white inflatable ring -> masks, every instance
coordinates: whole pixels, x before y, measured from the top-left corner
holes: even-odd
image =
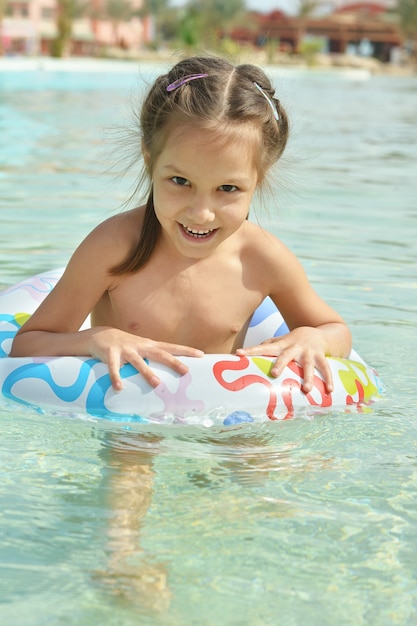
[[[265,357],[239,357],[227,354],[207,355],[202,358],[182,358],[189,368],[187,375],[180,376],[164,366],[153,362],[150,364],[163,382],[155,389],[149,386],[131,365],[122,366],[121,373],[124,380],[124,390],[116,394],[112,389],[106,365],[91,358],[72,357],[14,358],[8,357],[14,334],[52,289],[62,274],[62,269],[37,275],[0,293],[0,385],[3,397],[37,409],[73,415],[87,415],[125,422],[201,424],[207,426],[218,424],[228,425],[244,422],[286,419],[297,414],[310,415],[323,410],[366,406],[382,392],[382,384],[375,371],[353,351],[350,359],[327,358],[333,372],[334,390],[330,395],[326,393],[321,375],[316,371],[314,389],[308,394],[301,392],[302,370],[296,362],[290,363],[278,379],[267,376],[274,359]],[[254,345],[269,337],[280,335],[288,331],[284,321],[272,302],[268,298],[255,312],[246,336],[245,345]]]

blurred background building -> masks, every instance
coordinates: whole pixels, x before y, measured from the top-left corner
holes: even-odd
[[[98,55],[109,47],[138,50],[150,39],[149,18],[140,14],[142,0],[117,1],[95,0],[87,3],[68,0],[3,0],[5,5],[1,28],[3,54],[51,55],[62,56],[54,47],[61,34],[69,36],[65,43],[64,55]]]
[[[296,0],[292,2],[277,0],[279,8],[262,12],[262,2],[239,0],[176,0],[76,0],[0,0],[0,53],[4,55],[101,56],[141,56],[145,51],[178,48],[217,49],[227,41],[225,52],[246,48],[267,51],[267,60],[273,62],[275,53],[310,56],[317,53],[373,57],[383,62],[391,61],[409,39],[402,25],[401,6],[415,5],[413,20],[417,21],[417,0],[382,0],[371,2],[350,2],[346,0]],[[414,46],[411,28],[411,46]],[[274,2],[266,2],[269,8]],[[411,20],[405,16],[405,24]],[[417,33],[417,22],[413,28]]]

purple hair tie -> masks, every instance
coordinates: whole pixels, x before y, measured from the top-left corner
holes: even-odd
[[[202,78],[206,77],[210,74],[204,73],[199,73],[195,74],[191,74],[184,77],[180,78],[173,82],[169,84],[166,88],[166,92],[171,92],[183,85],[193,80],[199,79]]]

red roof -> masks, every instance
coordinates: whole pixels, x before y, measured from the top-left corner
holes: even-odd
[[[373,2],[356,2],[347,4],[335,10],[335,13],[349,13],[366,12],[370,14],[377,14],[385,12],[387,9],[385,5],[379,3]]]
[[[286,14],[282,11],[278,10],[274,10],[268,13],[268,17],[272,20],[281,20],[286,18]]]
[[[278,10],[273,10],[272,12],[260,14],[258,12],[257,19],[258,23],[263,24],[267,23],[268,24],[280,23],[284,22],[288,20],[288,16],[282,11]]]

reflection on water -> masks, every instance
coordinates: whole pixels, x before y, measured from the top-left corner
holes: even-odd
[[[141,527],[152,502],[155,474],[153,458],[159,451],[160,438],[147,434],[123,436],[116,432],[106,434],[100,455],[103,461],[103,483],[101,488],[107,497],[107,505],[109,511],[105,550],[107,557],[104,569],[94,573],[93,577],[109,593],[123,599],[131,604],[160,611],[168,608],[171,598],[165,565],[152,559],[141,546]]]
[[[5,616],[21,611],[28,601],[37,609],[46,601],[55,618],[73,612],[88,623],[106,618],[107,611],[116,610],[128,625],[140,617],[163,624],[167,615],[175,616],[176,623],[255,623],[261,613],[266,624],[273,624],[278,609],[301,620],[310,612],[311,624],[319,624],[324,612],[318,597],[326,602],[325,623],[330,623],[336,614],[342,623],[358,623],[364,611],[371,611],[377,624],[391,613],[395,595],[398,618],[391,623],[404,623],[413,610],[415,562],[409,549],[414,540],[416,519],[413,506],[417,490],[415,424],[394,417],[383,408],[375,413],[321,416],[311,421],[301,420],[231,429],[163,428],[125,430],[118,425],[8,411],[3,412],[2,499],[7,531],[1,545],[4,596],[9,602]],[[205,609],[206,621],[199,622],[201,606]],[[53,603],[60,596],[60,607]]]

